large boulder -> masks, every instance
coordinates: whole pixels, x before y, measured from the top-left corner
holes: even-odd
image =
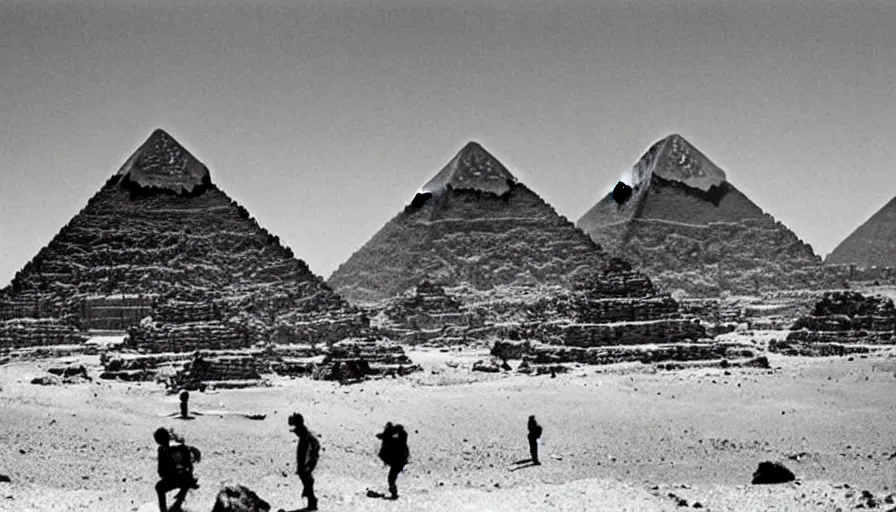
[[[218,494],[212,512],[268,512],[271,508],[270,504],[259,497],[256,493],[241,485],[229,485],[222,488]]]
[[[770,461],[760,462],[757,469],[753,474],[752,484],[773,484],[790,482],[795,480],[795,475],[787,468],[782,464]]]

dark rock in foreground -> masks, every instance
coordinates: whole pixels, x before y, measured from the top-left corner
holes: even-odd
[[[268,512],[271,508],[270,504],[259,497],[256,493],[241,485],[228,485],[221,489],[216,498],[214,507],[211,512]]]
[[[753,474],[752,484],[774,484],[790,482],[795,480],[795,475],[782,464],[770,461],[766,461],[760,463],[757,469]]]

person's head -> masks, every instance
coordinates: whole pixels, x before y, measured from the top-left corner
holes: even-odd
[[[288,424],[291,428],[290,430],[299,436],[303,435],[306,431],[306,429],[303,416],[299,413],[294,413],[288,417]]]
[[[161,446],[169,446],[171,438],[170,434],[168,430],[164,428],[159,428],[154,432],[153,436],[156,442]]]
[[[189,393],[187,390],[183,390],[180,394],[179,397],[181,402],[187,402],[189,398]]]
[[[530,415],[528,421],[531,424],[536,422],[535,417],[534,415]]]

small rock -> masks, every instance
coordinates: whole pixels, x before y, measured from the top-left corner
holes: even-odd
[[[0,474],[0,483],[9,483],[11,482],[11,478],[7,475],[4,474]]]

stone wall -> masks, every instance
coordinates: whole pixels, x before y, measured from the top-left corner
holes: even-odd
[[[0,321],[0,349],[10,349],[26,347],[81,344],[88,338],[74,326],[52,318],[19,318],[8,320]]]
[[[336,343],[331,346],[319,367],[315,369],[314,378],[326,380],[355,380],[364,378],[371,375],[405,375],[421,369],[407,357],[401,345],[374,339],[348,339]]]
[[[166,324],[158,325],[151,321],[147,321],[131,327],[128,332],[127,346],[142,352],[191,352],[199,350],[211,350],[248,348],[257,340],[245,326],[218,321],[202,322],[189,322],[181,324]]]
[[[867,296],[857,292],[842,291],[826,293],[815,305],[810,314],[801,317],[795,321],[785,341],[776,343],[770,346],[770,350],[793,355],[843,355],[858,351],[863,352],[884,345],[896,345],[896,307],[891,299],[878,296]]]
[[[623,362],[634,362],[653,363],[665,361],[685,361],[723,359],[738,359],[755,357],[756,351],[752,346],[735,343],[691,343],[596,347],[578,347],[551,345],[532,341],[516,342],[496,342],[492,350],[493,355],[504,360],[525,358],[533,364],[546,365],[561,363],[577,363],[595,365],[611,364]]]

